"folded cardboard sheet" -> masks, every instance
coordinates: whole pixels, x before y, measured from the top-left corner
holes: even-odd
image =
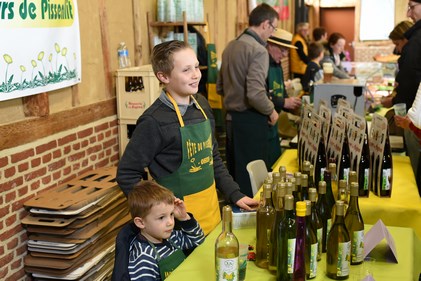
[[[121,227],[130,220],[126,199],[115,181],[116,167],[107,167],[88,172],[75,179],[71,180],[33,198],[24,203],[24,207],[28,210],[28,216],[21,220],[28,233],[28,253],[24,260],[25,270],[30,273],[35,280],[102,280],[111,275],[114,257],[114,249],[115,239]]]

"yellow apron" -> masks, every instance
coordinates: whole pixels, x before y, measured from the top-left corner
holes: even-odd
[[[157,178],[157,182],[173,191],[176,197],[183,199],[186,207],[187,211],[192,213],[200,225],[206,236],[220,221],[220,215],[218,199],[216,191],[213,168],[213,147],[211,125],[205,113],[192,95],[192,98],[205,117],[205,121],[198,123],[185,126],[177,104],[171,96],[167,93],[167,95],[174,107],[180,124],[180,131],[182,143],[182,162],[179,168],[171,174],[163,177]]]

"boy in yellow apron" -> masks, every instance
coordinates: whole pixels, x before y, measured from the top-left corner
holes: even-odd
[[[227,201],[234,203],[240,207],[249,210],[257,207],[258,202],[241,193],[238,185],[229,174],[220,157],[214,135],[214,120],[210,106],[204,97],[196,94],[201,76],[198,60],[192,48],[183,42],[175,40],[156,45],[153,51],[151,61],[155,74],[165,87],[160,96],[139,118],[135,129],[118,166],[117,180],[121,189],[127,195],[136,183],[142,179],[146,167],[157,182],[173,191],[175,196],[184,200],[188,212],[193,214],[207,235],[220,221],[219,205],[216,191],[216,187],[221,191]]]

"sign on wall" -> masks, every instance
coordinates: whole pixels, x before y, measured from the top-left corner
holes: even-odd
[[[0,1],[0,36],[1,40],[0,49],[0,101],[36,94],[70,86],[81,82],[81,60],[80,39],[77,0],[14,0],[9,1]]]

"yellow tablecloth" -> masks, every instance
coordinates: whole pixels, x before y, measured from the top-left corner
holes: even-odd
[[[418,280],[418,275],[421,270],[421,259],[414,254],[415,246],[419,242],[415,235],[413,230],[409,228],[393,227],[388,228],[394,239],[398,254],[398,264],[388,262],[376,256],[376,262],[373,269],[374,279],[380,281],[396,280],[403,281]],[[182,281],[204,281],[215,280],[214,257],[214,244],[218,235],[221,231],[221,224],[219,224],[206,238],[204,243],[197,248],[166,280],[171,281],[177,280]],[[249,261],[247,267],[246,276],[246,280],[276,280],[275,276],[265,269],[257,268],[254,262]],[[246,229],[238,229],[234,231],[240,243],[255,245],[256,236],[254,227]],[[326,255],[323,253],[321,261],[318,262],[318,271],[317,276],[314,280],[331,280],[325,277],[326,265]],[[348,280],[353,280],[352,275],[360,269],[360,265],[355,266],[351,266],[350,277]],[[378,254],[385,246],[383,243],[380,247],[373,250]],[[372,226],[366,225],[366,232]]]
[[[371,193],[368,198],[359,198],[359,205],[365,223],[374,224],[380,219],[388,226],[397,226],[413,228],[421,240],[421,199],[419,195],[415,179],[409,157],[405,156],[399,156],[393,155],[393,186],[391,198],[381,198]],[[274,165],[272,170],[276,171],[281,165],[286,166],[287,172],[294,172],[298,170],[297,157],[297,152],[294,148],[285,151]]]

